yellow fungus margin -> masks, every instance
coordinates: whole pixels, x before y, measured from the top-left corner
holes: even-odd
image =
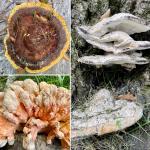
[[[66,22],[62,16],[54,10],[50,4],[48,4],[37,2],[26,2],[28,3],[23,3],[20,5],[15,6],[12,10],[8,18],[8,24],[9,24],[14,14],[19,10],[25,8],[39,7],[49,11],[50,12],[60,21],[66,34],[66,43],[64,45],[63,49],[61,51],[59,56],[53,61],[48,65],[40,69],[34,70],[29,69],[31,68],[26,67],[24,68],[26,72],[31,73],[38,73],[46,71],[55,65],[63,58],[65,54],[68,50],[70,45],[70,33],[67,27]],[[8,60],[11,64],[14,69],[18,69],[21,67],[17,65],[11,58],[8,53],[7,40],[9,37],[9,31],[7,30],[8,33],[4,39],[5,53],[5,55]]]

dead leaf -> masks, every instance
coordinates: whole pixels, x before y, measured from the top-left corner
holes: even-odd
[[[119,99],[131,101],[135,101],[136,100],[136,96],[135,96],[129,92],[128,93],[124,95],[120,95],[116,97],[117,101]]]

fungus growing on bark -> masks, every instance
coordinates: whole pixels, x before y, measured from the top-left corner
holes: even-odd
[[[8,143],[9,145],[13,145],[15,138],[15,132],[21,128],[24,134],[23,143],[23,147],[28,150],[35,150],[35,144],[36,138],[38,133],[41,132],[47,135],[47,144],[51,144],[53,139],[56,137],[61,141],[62,148],[69,149],[70,145],[70,91],[62,87],[58,87],[54,85],[43,82],[37,83],[30,79],[27,79],[23,81],[16,81],[9,85],[5,90],[5,91],[0,93],[0,133],[0,147],[4,146]]]
[[[38,2],[34,3],[35,2],[29,2],[27,3],[23,3],[14,7],[9,16],[8,21],[8,33],[4,41],[6,51],[5,54],[8,59],[12,65],[15,69],[24,68],[27,72],[34,73],[42,72],[47,70],[56,64],[62,59],[69,48],[70,38],[69,32],[65,21],[62,16],[59,15],[50,5]]]
[[[150,48],[150,41],[137,41],[135,40],[130,36],[131,34],[145,32],[150,30],[150,27],[144,24],[143,25],[142,19],[131,14],[127,13],[119,13],[114,15],[110,17],[107,15],[111,14],[109,9],[101,18],[101,20],[96,24],[92,26],[83,26],[77,27],[77,31],[81,37],[85,39],[88,43],[101,50],[105,51],[104,55],[93,56],[95,55],[81,57],[78,61],[89,65],[94,65],[98,66],[114,64],[119,64],[126,67],[129,71],[130,70],[136,67],[134,66],[137,64],[141,65],[149,63],[150,62],[139,53],[134,53],[137,51],[146,50]]]

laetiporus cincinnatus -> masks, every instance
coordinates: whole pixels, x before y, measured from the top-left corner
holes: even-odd
[[[39,83],[37,83],[30,79],[26,79],[23,81],[15,81],[12,83],[8,84],[7,88],[5,88],[4,92],[0,92],[0,150],[8,143],[9,145],[13,145],[15,141],[15,135],[18,131],[24,133],[23,140],[23,148],[26,150],[37,150],[36,144],[36,140],[39,133],[43,133],[46,137],[46,143],[51,145],[55,138],[59,139],[63,150],[67,150],[70,149],[70,94],[71,96],[70,90],[63,87],[58,87],[53,84],[49,84],[43,81]],[[40,147],[39,149],[45,149]]]
[[[63,57],[69,48],[70,40],[70,34],[67,27],[66,23],[63,17],[58,14],[52,7],[51,5],[46,4],[38,2],[37,3],[33,2],[29,2],[27,3],[23,3],[20,5],[14,7],[10,14],[8,18],[8,33],[4,40],[5,50],[5,55],[9,61],[15,69],[24,68],[26,72],[33,73],[37,73],[42,72],[47,70],[59,62]]]

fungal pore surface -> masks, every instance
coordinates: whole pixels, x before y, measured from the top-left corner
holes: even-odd
[[[31,73],[35,73],[42,72],[47,70],[56,64],[62,59],[69,48],[70,40],[70,35],[65,21],[63,17],[58,14],[52,7],[51,5],[43,3],[37,2],[26,2],[15,6],[12,10],[8,18],[8,33],[5,38],[4,42],[5,46],[5,55],[15,69],[24,68],[27,72]]]
[[[31,79],[27,79],[23,81],[15,81],[8,86],[5,91],[0,93],[0,147],[4,146],[8,143],[9,145],[13,145],[15,138],[15,134],[17,130],[21,130],[24,134],[23,143],[23,147],[28,150],[35,150],[35,144],[36,138],[38,133],[41,132],[47,135],[47,144],[51,144],[55,137],[61,140],[61,144],[63,149],[69,149],[70,145],[70,91],[67,89],[62,87],[58,87],[52,84],[48,84],[45,82],[41,82],[38,84]]]

